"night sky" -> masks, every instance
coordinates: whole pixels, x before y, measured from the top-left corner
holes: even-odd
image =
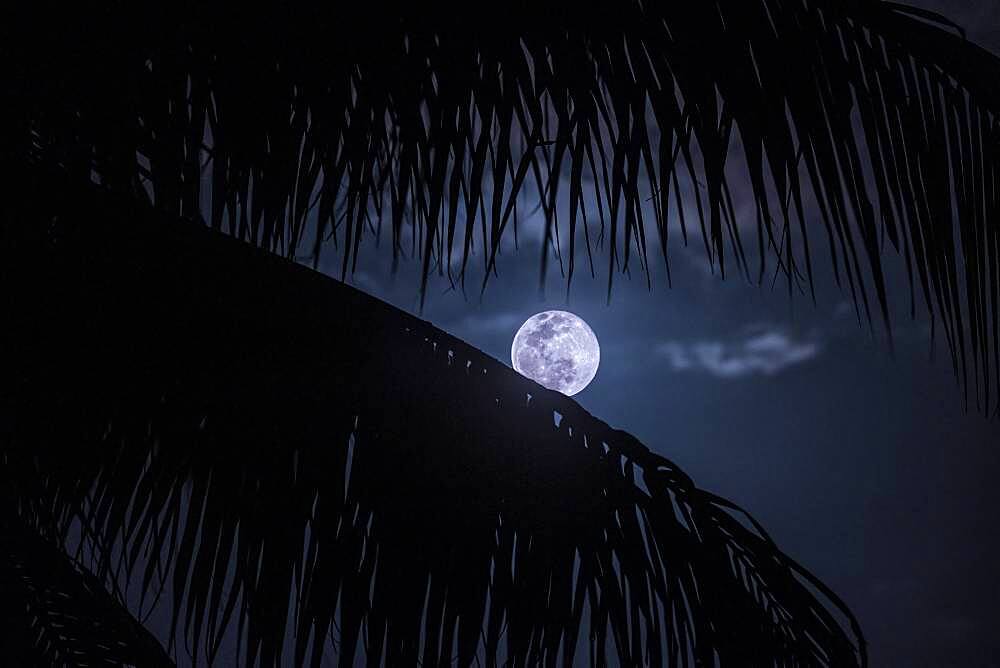
[[[365,245],[352,284],[426,319],[510,365],[510,341],[523,320],[546,308],[566,308],[585,318],[600,339],[603,359],[595,381],[574,399],[611,425],[631,432],[651,448],[676,461],[700,486],[740,503],[762,522],[780,546],[831,586],[855,610],[868,639],[872,666],[1000,666],[1000,571],[995,564],[1000,538],[995,512],[1000,503],[1000,421],[984,418],[972,402],[967,411],[942,338],[932,359],[927,320],[910,321],[901,259],[891,259],[898,280],[892,293],[895,351],[891,354],[877,322],[873,333],[857,319],[850,296],[833,285],[826,244],[813,247],[820,277],[817,304],[799,294],[790,300],[785,283],[751,285],[737,276],[712,276],[700,237],[670,250],[673,287],[667,287],[662,258],[652,253],[652,291],[636,264],[630,278],[617,274],[609,305],[607,299],[607,252],[595,251],[597,279],[591,279],[583,251],[568,299],[557,263],[551,265],[543,296],[539,290],[540,235],[537,218],[524,221],[517,253],[508,247],[480,300],[477,272],[464,297],[444,279],[431,280],[423,313],[419,312],[419,261],[404,262],[393,277],[387,246]],[[967,29],[970,38],[1000,54],[1000,4],[994,0],[923,1],[915,4],[945,13]],[[324,256],[324,268],[339,276],[336,251]]]

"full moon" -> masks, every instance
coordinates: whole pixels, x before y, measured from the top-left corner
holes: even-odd
[[[572,313],[565,311],[553,310],[539,313],[531,317],[520,327],[513,340],[511,351],[512,364],[516,371],[549,389],[556,390],[568,396],[575,395],[586,387],[596,375],[600,359],[600,349],[597,337],[587,323]]]

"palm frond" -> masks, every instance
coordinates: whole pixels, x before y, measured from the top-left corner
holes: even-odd
[[[650,245],[668,261],[676,227],[699,225],[712,267],[757,283],[784,274],[790,288],[809,289],[816,273],[818,247],[827,246],[836,280],[855,300],[861,319],[889,321],[886,250],[897,253],[909,279],[911,312],[925,311],[948,343],[955,371],[984,410],[1000,409],[1000,225],[1000,84],[1000,60],[954,33],[946,20],[928,12],[876,0],[716,0],[708,2],[628,1],[589,7],[565,1],[508,3],[487,17],[476,3],[422,5],[386,3],[269,8],[239,13],[198,3],[171,3],[170,9],[105,3],[46,11],[42,3],[22,3],[5,26],[11,47],[9,155],[68,167],[81,177],[149,198],[164,212],[207,220],[213,227],[290,256],[305,250],[317,259],[327,238],[341,246],[344,275],[355,267],[363,238],[388,230],[393,251],[420,257],[425,276],[438,270],[462,285],[474,259],[484,282],[495,269],[497,249],[518,221],[518,194],[532,194],[560,253],[571,281],[577,255],[598,241],[605,247],[609,292],[614,271],[649,265]],[[739,219],[732,201],[744,181],[752,187],[751,221]]]
[[[183,646],[210,663],[233,644],[247,665],[319,665],[332,644],[343,666],[363,651],[374,665],[439,665],[447,661],[573,666],[573,655],[589,654],[593,666],[617,656],[623,665],[865,665],[864,639],[850,611],[827,587],[777,548],[764,531],[736,506],[698,488],[672,463],[561,395],[550,392],[440,330],[336,281],[196,225],[165,221],[151,210],[47,175],[3,201],[3,299],[13,325],[4,329],[0,481],[16,499],[21,517],[50,539],[64,543],[80,531],[92,571],[105,584],[130,590],[144,616],[162,595],[172,621],[167,646],[177,656]]]
[[[69,560],[59,547],[42,540],[10,515],[11,505],[0,508],[0,650],[4,665],[13,667],[42,666],[95,666],[153,668],[174,666],[159,642],[112,597],[98,580],[83,567]]]

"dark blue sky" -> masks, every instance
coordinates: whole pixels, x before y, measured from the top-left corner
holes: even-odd
[[[652,292],[637,271],[630,280],[617,274],[610,304],[606,300],[606,253],[594,281],[583,269],[584,254],[567,303],[564,278],[551,271],[544,297],[538,293],[540,243],[525,233],[519,251],[504,254],[481,302],[475,280],[466,299],[440,279],[431,283],[422,317],[509,364],[511,340],[522,321],[546,307],[568,308],[587,320],[602,342],[602,364],[594,383],[575,398],[588,410],[682,465],[700,486],[739,502],[761,520],[781,547],[821,577],[853,607],[868,637],[873,666],[1000,666],[1000,573],[995,564],[1000,538],[994,510],[1000,506],[1000,424],[964,407],[942,340],[931,361],[927,322],[908,320],[904,290],[894,290],[896,352],[891,356],[883,338],[859,325],[848,297],[824,281],[816,306],[801,296],[791,301],[780,280],[776,290],[710,275],[700,239],[671,251],[674,285],[667,288],[660,258],[654,263]],[[419,265],[410,261],[392,278],[386,251],[365,247],[352,284],[411,312],[418,312]],[[993,0],[912,3],[944,12],[967,28],[972,39],[1000,53],[1000,3]],[[816,250],[822,276],[830,276],[825,247]],[[334,268],[336,253],[325,257]]]

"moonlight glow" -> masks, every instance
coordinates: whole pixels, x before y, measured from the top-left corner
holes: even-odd
[[[595,377],[600,362],[600,347],[596,336],[588,324],[574,314],[564,311],[546,311],[530,317],[521,327],[515,336],[511,350],[512,363],[515,370],[547,388],[572,396],[584,389]]]

